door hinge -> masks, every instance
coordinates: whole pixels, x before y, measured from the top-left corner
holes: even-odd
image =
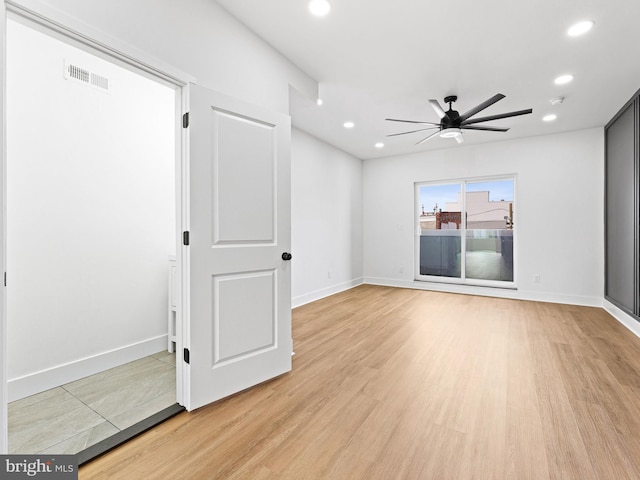
[[[189,124],[189,112],[186,113],[182,115],[184,116],[182,117],[183,121],[182,124],[183,128],[188,128]]]
[[[183,234],[183,245],[187,246],[190,244],[189,241],[189,231],[184,231]]]
[[[8,273],[4,272],[4,285],[6,288],[7,284],[7,274]]]
[[[190,353],[189,349],[185,348],[183,350],[183,355],[184,361],[186,364],[190,364]]]

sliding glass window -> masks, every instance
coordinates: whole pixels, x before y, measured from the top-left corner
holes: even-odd
[[[515,177],[503,177],[489,179],[472,179],[443,183],[424,182],[416,184],[416,210],[418,236],[416,244],[416,280],[436,281],[514,288],[514,241]]]

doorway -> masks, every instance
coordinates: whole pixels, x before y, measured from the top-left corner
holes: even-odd
[[[12,418],[12,402],[9,407],[9,451],[19,453],[75,453],[140,419],[127,413],[127,402],[152,408],[143,411],[146,416],[176,402],[176,362],[168,343],[170,313],[169,284],[170,257],[177,255],[177,161],[179,149],[176,122],[181,100],[178,87],[98,56],[18,17],[7,20],[7,314],[9,400],[40,412],[60,398],[67,402],[39,424],[26,426],[20,416]],[[43,433],[48,427],[62,434],[55,443],[39,442],[35,450],[26,452],[24,445],[36,442],[14,436],[18,425],[23,435]],[[84,426],[71,427],[71,419],[88,418]],[[160,383],[174,386],[170,394],[160,390]],[[95,380],[106,380],[106,387],[93,388]],[[133,381],[132,389],[122,390],[126,378]],[[33,419],[33,412],[22,416]]]

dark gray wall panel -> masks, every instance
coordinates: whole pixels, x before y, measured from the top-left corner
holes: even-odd
[[[636,124],[634,103],[631,103],[606,130],[606,294],[607,298],[625,308],[630,312],[636,313],[636,292],[635,275],[637,258],[636,251],[636,204],[635,193],[636,183],[635,160]]]

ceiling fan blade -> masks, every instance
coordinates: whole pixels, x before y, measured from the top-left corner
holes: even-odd
[[[428,101],[440,119],[444,118],[446,115],[445,111],[443,109],[440,105],[438,101],[434,99],[433,99],[428,100]]]
[[[471,109],[460,116],[459,119],[462,122],[497,102],[506,96],[502,94],[497,94],[492,97],[484,102]]]
[[[506,132],[510,129],[508,128],[491,127],[485,126],[465,125],[461,125],[461,129],[475,130],[490,131],[502,132]]]
[[[440,127],[431,127],[404,132],[392,134],[385,135],[388,137],[391,137],[396,136],[409,134],[423,131],[435,129]]]
[[[439,135],[440,131],[440,129],[432,134],[416,143],[416,145],[419,145],[436,136]]]
[[[457,141],[459,145],[460,144],[464,142],[464,138],[463,135],[459,135],[455,137],[454,137],[456,141]]]
[[[409,123],[424,124],[435,125],[439,125],[439,123],[432,122],[428,122],[418,121],[409,120],[395,119],[387,118],[384,120],[389,121],[398,122]]]
[[[463,127],[467,125],[483,122],[505,118],[529,114],[532,113],[532,109],[527,109],[501,114],[499,114],[463,121],[461,125]]]

